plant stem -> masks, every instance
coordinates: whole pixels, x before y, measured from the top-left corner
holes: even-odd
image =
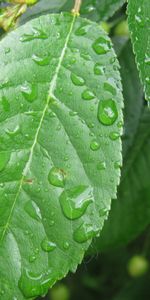
[[[80,10],[80,9],[82,2],[82,0],[75,0],[75,4],[73,10],[72,8],[72,13],[75,15],[79,15],[80,13],[79,14]]]

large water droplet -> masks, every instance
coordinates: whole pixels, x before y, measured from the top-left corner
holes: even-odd
[[[94,237],[99,233],[99,229],[94,227],[92,224],[83,223],[79,228],[78,227],[74,233],[74,240],[79,243],[83,243]]]
[[[95,98],[95,96],[93,92],[87,89],[88,90],[85,90],[82,94],[82,98],[85,100],[91,100]]]
[[[40,57],[34,54],[33,53],[32,58],[36,64],[40,65],[41,66],[45,66],[49,64],[49,57]]]
[[[48,37],[46,33],[41,29],[37,28],[33,28],[33,32],[30,34],[24,34],[20,37],[20,41],[23,42],[25,42],[30,41],[36,39],[47,39]]]
[[[98,55],[105,54],[109,51],[109,43],[105,38],[101,37],[99,38],[94,42],[92,46],[94,50]]]
[[[33,102],[37,97],[37,88],[35,84],[32,84],[26,81],[21,87],[21,91],[23,95],[28,102]]]
[[[0,172],[4,170],[9,161],[10,157],[10,153],[8,152],[0,152]]]
[[[43,272],[42,274],[38,274],[30,271],[26,269],[24,269],[23,268],[22,273],[19,283],[19,287],[23,293],[23,295],[27,298],[37,297],[37,296],[46,294],[50,285],[52,284],[54,280],[52,280],[51,275],[51,270]]]
[[[93,197],[92,190],[90,187],[84,186],[78,186],[71,189],[65,191],[61,194],[60,199],[60,203],[64,214],[67,218],[72,220],[75,219],[80,218],[85,212],[90,203],[94,202]]]
[[[118,117],[118,113],[116,105],[114,101],[110,99],[108,100],[100,101],[98,111],[98,118],[101,123],[105,125],[111,125],[115,122]]]
[[[100,146],[99,142],[98,142],[95,140],[91,141],[91,142],[90,146],[91,150],[96,151],[100,148]]]
[[[77,74],[72,73],[71,75],[71,79],[73,83],[74,84],[78,86],[83,86],[85,82],[83,78],[79,76],[75,75]]]
[[[38,221],[42,219],[41,213],[39,208],[35,202],[30,200],[31,201],[28,201],[25,205],[25,210],[30,216],[31,217],[37,220]]]
[[[62,189],[65,185],[65,179],[66,175],[64,171],[61,169],[54,167],[50,170],[48,177],[49,183],[53,185],[54,186],[58,187],[62,187]]]
[[[46,252],[50,252],[54,250],[56,248],[56,244],[52,242],[46,238],[42,241],[41,246],[41,248]]]

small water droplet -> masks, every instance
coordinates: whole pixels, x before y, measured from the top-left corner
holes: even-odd
[[[94,67],[94,74],[97,75],[103,75],[104,73],[104,68],[100,63],[96,63]]]
[[[21,91],[23,95],[28,102],[33,102],[37,97],[37,88],[35,84],[32,84],[26,81],[21,87]]]
[[[145,63],[148,65],[150,65],[150,57],[147,55],[145,55]]]
[[[109,81],[111,82],[105,82],[104,85],[104,89],[109,92],[113,95],[116,95],[117,91],[116,92],[116,88],[113,82]]]
[[[105,38],[101,37],[97,39],[92,46],[97,55],[105,54],[109,51],[110,47],[109,48],[109,43]]]
[[[116,161],[114,164],[114,168],[117,169],[121,168],[121,164],[120,161]]]
[[[37,258],[37,256],[33,254],[34,255],[32,255],[29,257],[29,261],[30,263],[34,262]]]
[[[56,248],[56,244],[52,242],[46,238],[42,241],[41,246],[41,248],[46,252],[50,252],[54,250]]]
[[[46,33],[41,29],[37,28],[33,28],[33,32],[30,34],[24,34],[20,37],[20,41],[22,42],[26,42],[36,39],[47,39],[48,37]]]
[[[74,84],[78,86],[83,86],[85,83],[84,79],[81,77],[73,73],[71,75],[71,79],[73,83]]]
[[[79,243],[83,243],[94,237],[99,233],[99,229],[94,227],[92,224],[83,223],[80,227],[75,230],[74,235],[74,240]]]
[[[114,101],[110,99],[107,100],[101,101],[100,100],[98,111],[98,118],[100,122],[104,125],[108,125],[108,126],[113,124],[116,120],[118,117],[118,113],[116,105]]]
[[[90,146],[91,150],[96,151],[100,148],[100,146],[99,142],[95,141],[97,140],[92,140]]]
[[[50,170],[48,177],[49,183],[53,185],[54,186],[58,187],[62,187],[62,189],[65,185],[65,180],[66,176],[65,172],[61,169],[54,167]]]
[[[87,89],[88,90],[85,90],[82,94],[82,98],[85,100],[91,100],[95,98],[95,96],[93,92]]]
[[[29,201],[26,203],[24,209],[25,207],[25,210],[30,216],[31,217],[38,221],[42,219],[41,213],[39,208],[35,202],[30,200],[31,201]]]
[[[88,14],[93,12],[97,9],[91,4],[87,4],[89,5],[85,4],[87,5],[83,6],[82,10],[81,8],[81,13],[84,14]]]
[[[92,190],[90,187],[84,186],[80,185],[82,186],[77,186],[71,189],[64,191],[60,196],[60,203],[64,214],[67,218],[72,220],[75,219],[80,218],[85,212],[90,203],[94,202],[93,201],[93,195]]]
[[[64,241],[63,248],[66,250],[68,250],[70,246],[70,244],[66,241],[65,243]]]
[[[106,169],[106,165],[105,161],[102,161],[97,164],[97,169],[100,170],[105,170]]]
[[[4,170],[10,159],[10,153],[8,152],[0,152],[0,172]]]
[[[114,141],[118,139],[120,136],[121,135],[117,132],[111,132],[109,135],[110,139]]]
[[[89,30],[89,26],[87,25],[83,25],[79,27],[75,32],[76,35],[78,36],[82,36],[86,34],[87,34],[88,30]]]
[[[33,61],[37,64],[41,66],[45,66],[49,64],[49,57],[40,57],[34,54],[32,56]]]

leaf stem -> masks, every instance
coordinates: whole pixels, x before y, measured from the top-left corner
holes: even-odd
[[[72,8],[72,13],[77,16],[81,15],[80,14],[80,9],[82,2],[82,0],[75,0],[75,4],[73,10]]]

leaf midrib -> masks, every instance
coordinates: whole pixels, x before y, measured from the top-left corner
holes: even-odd
[[[32,146],[30,149],[29,157],[28,161],[27,161],[22,173],[22,177],[20,181],[19,187],[15,198],[9,215],[7,219],[7,221],[1,236],[0,242],[2,242],[6,233],[7,229],[9,226],[10,220],[13,212],[19,195],[23,185],[24,179],[28,172],[30,168],[32,162],[32,158],[34,153],[34,151],[38,138],[44,119],[48,108],[49,106],[50,101],[53,96],[57,84],[57,80],[62,63],[67,49],[68,44],[74,25],[76,18],[75,14],[72,19],[72,20],[68,34],[67,34],[63,49],[62,50],[54,75],[52,79],[49,87],[47,99],[46,104],[42,113],[42,114],[34,139]]]

